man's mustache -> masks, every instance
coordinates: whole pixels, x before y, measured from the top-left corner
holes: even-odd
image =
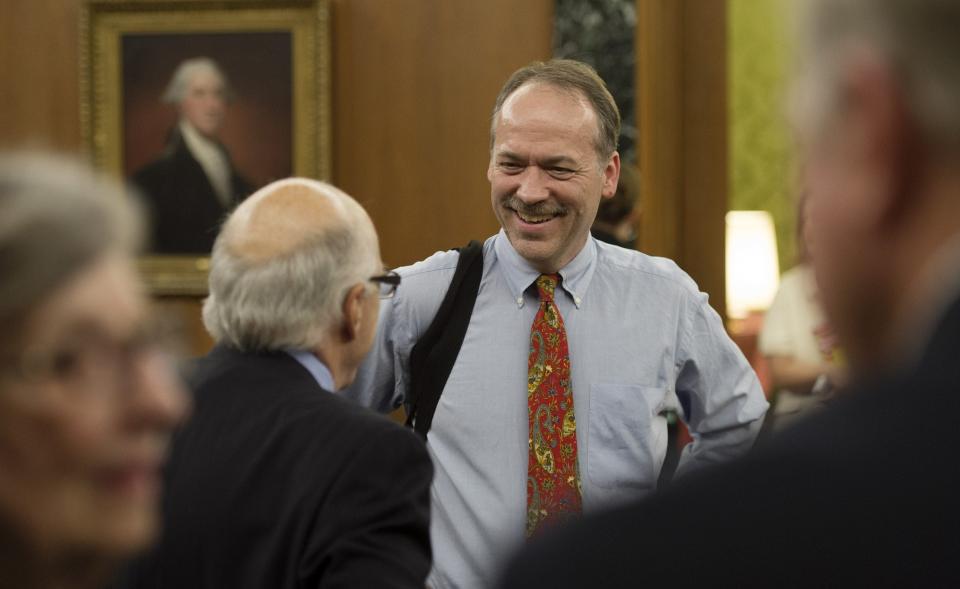
[[[533,204],[528,204],[524,202],[516,196],[512,195],[504,200],[502,204],[506,208],[528,217],[565,216],[568,212],[568,208],[558,204],[546,202],[540,202]]]

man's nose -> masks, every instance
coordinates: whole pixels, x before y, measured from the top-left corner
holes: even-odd
[[[539,202],[548,198],[549,194],[548,184],[549,178],[538,166],[528,166],[521,174],[518,188],[516,192],[517,197],[527,203]]]

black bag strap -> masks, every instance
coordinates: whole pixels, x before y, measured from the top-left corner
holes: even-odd
[[[436,315],[430,325],[412,349],[410,357],[410,376],[411,380],[407,410],[408,415],[406,425],[412,428],[425,440],[441,395],[458,356],[468,327],[478,293],[483,267],[483,245],[476,241],[472,241],[466,246],[459,249],[459,259],[450,285]]]

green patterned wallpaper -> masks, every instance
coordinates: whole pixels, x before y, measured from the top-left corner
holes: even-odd
[[[793,266],[795,253],[793,194],[794,179],[791,158],[791,140],[785,117],[785,102],[784,93],[790,57],[783,0],[729,0],[728,30],[730,113],[730,209],[770,210],[776,224],[781,271]]]

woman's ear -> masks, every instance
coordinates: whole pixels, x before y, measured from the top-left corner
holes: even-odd
[[[345,344],[354,341],[358,336],[363,317],[363,303],[365,299],[369,294],[363,284],[357,284],[348,291],[343,303],[343,322],[341,328],[341,336]]]

